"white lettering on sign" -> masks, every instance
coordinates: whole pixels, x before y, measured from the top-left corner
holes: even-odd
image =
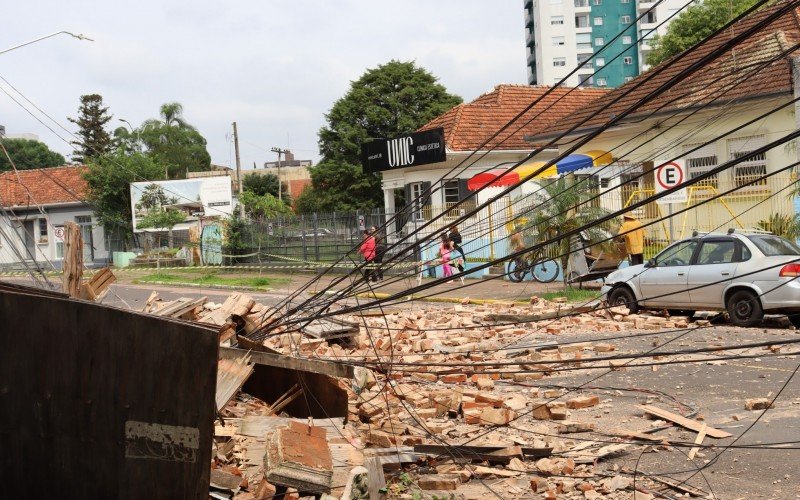
[[[684,182],[686,178],[686,169],[684,160],[676,160],[659,165],[656,169],[655,174],[655,190],[656,194],[681,186]],[[688,198],[685,187],[684,189],[679,189],[656,200],[658,204],[685,203]]]
[[[405,137],[388,141],[387,148],[389,166],[393,168],[405,166],[413,164],[414,160],[414,156],[411,152],[411,148],[413,145],[413,137]]]

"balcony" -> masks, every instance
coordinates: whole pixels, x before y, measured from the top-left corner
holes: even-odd
[[[580,43],[576,44],[577,53],[593,53],[593,48],[591,43]]]
[[[535,66],[536,58],[536,57],[535,53],[529,53],[527,57],[527,65],[533,67],[531,66]]]
[[[524,0],[524,7],[525,9],[529,9],[532,8],[533,4],[533,0]]]
[[[530,30],[529,29],[526,33],[526,45],[531,48],[535,47],[535,38],[534,33]]]
[[[530,10],[526,10],[525,13],[525,27],[528,28],[532,28],[534,23],[532,14],[531,14]]]
[[[654,2],[650,1],[640,1],[638,4],[638,10],[641,11],[646,11],[652,9],[654,6]]]

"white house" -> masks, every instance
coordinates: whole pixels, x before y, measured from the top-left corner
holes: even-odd
[[[106,263],[110,256],[106,244],[105,232],[94,217],[92,208],[84,201],[88,185],[83,178],[84,166],[64,166],[60,167],[4,172],[0,175],[0,266],[21,266],[23,261],[31,265],[34,261],[46,270],[60,267],[63,256],[63,224],[68,221],[74,222],[81,226],[84,243],[84,264],[89,265]]]
[[[741,33],[782,5],[778,4],[753,14],[668,68],[666,62],[652,70],[667,67],[657,77],[646,81],[651,73],[646,73],[605,95],[563,120],[553,129],[528,135],[532,144],[551,140],[573,126],[579,128],[558,142],[572,145],[576,139],[595,132],[612,117],[621,115],[631,105],[641,100],[633,112],[582,147],[612,152],[615,161],[597,174],[598,184],[603,191],[602,205],[611,210],[619,210],[655,193],[658,166],[674,158],[685,163],[685,179],[691,179],[713,168],[777,140],[798,128],[797,104],[798,94],[798,51],[791,48],[800,40],[800,11],[791,11],[673,86],[666,92],[654,98],[644,98],[715,48],[730,40],[731,33]],[[689,207],[687,212],[647,228],[652,252],[672,240],[690,235],[692,230],[707,231],[761,226],[773,214],[793,216],[795,212],[791,187],[797,180],[793,169],[753,182],[762,176],[777,172],[798,161],[798,149],[794,142],[778,146],[688,188],[686,202],[667,204],[650,203],[635,213],[645,223]],[[713,202],[701,203],[733,188],[741,188]],[[772,110],[768,116],[758,117]]]
[[[524,114],[517,122],[495,138],[491,137],[529,105],[544,95],[549,88],[523,85],[500,85],[471,102],[458,105],[421,128],[420,131],[444,128],[447,161],[404,168],[395,168],[381,172],[386,214],[392,214],[399,208],[396,202],[399,197],[414,204],[407,217],[400,220],[401,227],[396,228],[400,234],[407,234],[429,222],[433,216],[444,213],[445,217],[434,222],[424,233],[432,237],[447,230],[448,226],[458,217],[499,192],[501,188],[487,188],[476,194],[467,187],[468,180],[487,169],[508,168],[526,158],[535,149],[532,144],[524,140],[524,136],[538,133],[553,128],[562,119],[606,94],[607,90],[587,88],[557,88]],[[505,196],[458,227],[464,239],[464,248],[470,263],[491,260],[506,254],[505,225],[512,196]],[[557,151],[549,150],[536,155],[536,160],[552,159]],[[422,250],[422,259],[432,258],[435,251],[432,246]],[[421,195],[430,191],[429,197]],[[457,209],[452,208],[461,201]]]

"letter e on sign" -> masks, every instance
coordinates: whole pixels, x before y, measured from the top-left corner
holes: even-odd
[[[684,160],[677,160],[660,164],[655,171],[655,193],[660,194],[668,190],[681,186],[684,182],[686,178],[686,169]],[[685,187],[684,189],[678,189],[656,200],[658,204],[681,203],[685,203],[688,198]]]

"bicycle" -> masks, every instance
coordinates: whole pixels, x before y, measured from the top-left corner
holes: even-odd
[[[559,267],[555,260],[544,255],[541,249],[530,254],[517,257],[509,263],[508,270],[508,276],[511,281],[517,283],[522,282],[527,274],[530,272],[533,279],[541,283],[548,283],[552,282],[557,278],[559,271]]]

